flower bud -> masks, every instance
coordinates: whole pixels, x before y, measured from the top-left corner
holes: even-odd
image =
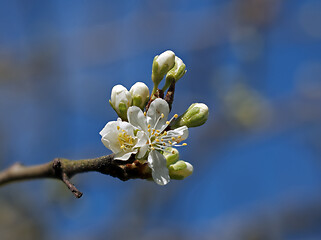
[[[169,171],[169,174],[171,179],[182,180],[187,177],[191,175],[193,172],[193,166],[189,163],[182,160],[181,160],[173,164],[168,167]]]
[[[167,147],[169,148],[166,148],[163,154],[166,159],[167,163],[167,167],[172,164],[176,163],[179,159],[179,153],[177,149],[171,147]]]
[[[187,110],[184,114],[180,116],[171,123],[170,126],[174,129],[183,126],[187,126],[188,128],[193,127],[201,126],[202,125],[207,121],[209,112],[208,108],[205,104],[201,103],[193,103]]]
[[[158,86],[161,81],[167,72],[174,67],[175,61],[175,56],[174,52],[168,50],[157,56],[154,59],[152,69],[152,79],[154,83],[154,89],[157,89]]]
[[[127,120],[127,109],[131,106],[132,100],[131,94],[130,93],[124,86],[120,85],[117,85],[113,87],[111,94],[110,104],[122,120]]]
[[[149,100],[149,90],[145,83],[139,82],[137,82],[131,87],[130,92],[132,99],[132,105],[140,108],[143,110],[146,105],[148,100]]]
[[[185,64],[183,62],[179,57],[175,56],[175,64],[173,68],[167,73],[166,78],[166,82],[162,90],[164,91],[169,87],[172,82],[173,81],[177,82],[179,79],[183,77],[183,76],[186,72],[185,68],[186,68]]]

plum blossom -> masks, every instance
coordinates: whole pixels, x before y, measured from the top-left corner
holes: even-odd
[[[160,185],[166,185],[170,180],[169,172],[166,163],[166,159],[161,152],[165,152],[167,147],[174,147],[187,145],[185,143],[180,145],[178,144],[188,137],[188,127],[183,126],[173,130],[165,131],[167,127],[174,118],[177,118],[177,113],[169,122],[167,119],[169,112],[169,107],[167,102],[162,99],[158,98],[152,102],[147,112],[148,113],[143,113],[141,109],[135,106],[130,107],[127,113],[127,117],[130,124],[138,129],[137,136],[138,141],[136,146],[140,148],[136,157],[140,159],[141,158],[147,157],[148,164],[152,171],[152,176],[155,182]]]
[[[104,128],[99,132],[102,137],[102,143],[115,154],[114,159],[121,160],[128,160],[131,155],[137,153],[140,146],[141,142],[138,142],[138,138],[140,135],[135,136],[135,127],[129,123],[124,121],[122,121],[119,117],[117,121],[112,121],[107,123]]]

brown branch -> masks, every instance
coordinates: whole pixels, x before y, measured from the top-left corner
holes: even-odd
[[[169,104],[170,111],[172,108],[172,104],[174,100],[175,86],[175,80],[173,80],[169,88],[165,97],[165,101]]]
[[[147,164],[148,163],[141,163],[140,161],[132,159],[125,161],[114,160],[114,154],[109,155],[96,158],[79,160],[70,160],[63,158],[56,158],[52,161],[44,164],[26,167],[18,163],[16,163],[7,169],[0,172],[0,186],[17,181],[23,181],[32,179],[49,178],[58,179],[65,183],[71,192],[79,199],[83,194],[70,182],[70,178],[79,173],[94,171],[117,178],[123,181],[136,178],[147,179],[151,178],[151,171]]]

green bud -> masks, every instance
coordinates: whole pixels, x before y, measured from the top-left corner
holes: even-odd
[[[131,93],[132,99],[132,105],[140,108],[143,110],[147,103],[149,99],[149,90],[147,86],[144,83],[140,82],[136,82],[131,88],[129,92]]]
[[[167,167],[172,164],[176,163],[179,159],[179,153],[177,149],[171,147],[167,147],[169,148],[166,148],[163,154],[166,159],[167,163]]]
[[[177,82],[179,79],[183,77],[183,76],[186,72],[185,67],[186,69],[186,67],[182,60],[176,56],[175,57],[175,64],[173,68],[167,73],[166,78],[166,82],[162,90],[164,91],[171,85],[172,81],[173,81]]]
[[[154,87],[153,92],[152,94],[156,92],[157,89],[159,84],[162,80],[167,72],[174,67],[175,63],[175,56],[174,52],[168,50],[157,56],[156,55],[153,61],[152,72],[152,80],[154,83]]]
[[[170,125],[173,129],[183,126],[187,126],[188,128],[193,127],[197,127],[202,125],[207,121],[209,112],[208,108],[205,104],[201,103],[194,103],[188,108],[186,112],[173,121]]]
[[[174,164],[173,164],[168,167],[169,171],[169,174],[171,179],[182,180],[187,177],[191,175],[193,172],[193,166],[189,163],[182,160],[181,160],[179,161],[178,161]]]
[[[127,109],[131,106],[132,102],[132,98],[130,93],[124,86],[120,85],[117,85],[113,87],[111,94],[111,98],[109,101],[110,104],[115,111],[122,120],[127,120]]]

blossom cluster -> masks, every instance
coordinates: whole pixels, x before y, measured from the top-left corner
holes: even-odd
[[[112,121],[107,123],[100,133],[103,144],[115,154],[113,159],[126,161],[133,157],[142,162],[147,162],[152,172],[152,177],[155,182],[160,185],[166,185],[172,179],[176,179],[181,180],[193,173],[193,166],[189,163],[179,159],[179,153],[176,147],[185,146],[188,144],[182,142],[188,137],[188,128],[200,126],[205,123],[208,117],[208,107],[202,103],[193,103],[180,117],[176,114],[168,120],[172,101],[169,96],[174,94],[175,84],[186,72],[186,67],[182,60],[176,56],[172,51],[168,50],[154,58],[151,77],[154,84],[153,89],[150,96],[149,88],[143,82],[137,82],[131,87],[129,91],[122,85],[117,85],[113,87],[109,103],[118,115],[117,121]],[[159,90],[159,85],[164,77],[166,78],[163,88]],[[164,99],[162,97],[168,88],[167,94]]]

